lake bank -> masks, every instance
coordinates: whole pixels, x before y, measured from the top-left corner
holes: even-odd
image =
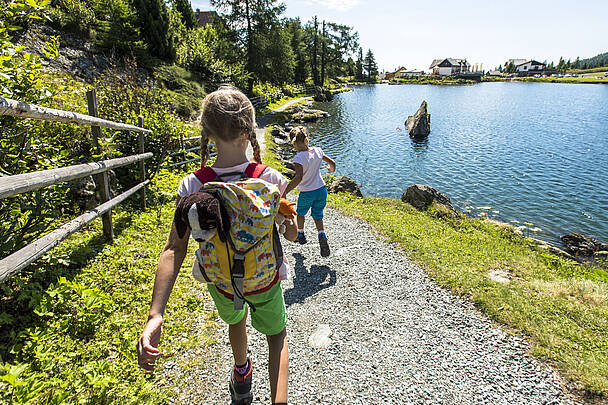
[[[434,210],[418,211],[408,204],[392,198],[370,197],[361,198],[340,194],[330,194],[328,204],[345,214],[364,219],[417,264],[426,270],[438,284],[471,301],[492,319],[528,336],[532,344],[531,352],[559,369],[569,380],[568,387],[584,402],[605,403],[608,395],[608,274],[605,269],[575,262],[553,254],[537,246],[533,241],[515,233],[511,227],[503,227],[483,218],[447,218]],[[276,146],[269,127],[266,133],[267,150],[265,160],[280,170],[285,167],[273,151]],[[276,123],[283,124],[290,118],[286,115],[278,115]]]

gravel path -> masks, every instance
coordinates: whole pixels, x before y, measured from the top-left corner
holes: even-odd
[[[320,257],[313,224],[309,219],[306,224],[308,245],[284,244],[290,263],[295,266],[295,278],[282,284],[289,314],[288,335],[290,355],[289,404],[572,404],[560,387],[560,381],[554,372],[527,354],[527,346],[523,337],[510,335],[487,319],[468,302],[440,288],[400,252],[374,234],[365,222],[327,209],[326,226],[333,251],[327,260]],[[181,391],[176,403],[209,404],[229,404],[227,383],[232,361],[226,326],[222,325],[217,331],[218,342],[204,352],[209,358],[205,368],[190,370],[171,369],[171,377],[180,382]],[[267,348],[265,338],[249,326],[249,346],[254,367],[255,403],[270,404],[267,368]],[[326,348],[313,348],[308,342],[312,334],[328,327],[332,330]]]

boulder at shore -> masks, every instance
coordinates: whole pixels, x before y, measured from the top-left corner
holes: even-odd
[[[560,238],[565,247],[566,251],[575,256],[592,256],[600,252],[608,251],[608,244],[601,242],[594,238],[577,233],[571,233],[566,235],[565,235]]]
[[[409,133],[411,138],[419,138],[427,136],[430,132],[430,114],[427,113],[427,105],[426,101],[423,101],[420,107],[414,115],[408,117],[405,123],[405,128]]]
[[[324,89],[319,86],[315,86],[315,94],[313,98],[315,102],[327,102],[332,101],[334,97],[330,90],[326,90]]]
[[[357,196],[362,198],[362,194],[359,187],[356,182],[352,179],[346,176],[338,176],[330,186],[328,190],[331,193],[349,193]]]
[[[402,195],[401,200],[410,204],[419,210],[423,210],[425,209],[434,202],[444,206],[451,211],[455,211],[450,201],[449,197],[430,186],[426,185],[414,184],[407,188],[406,192]]]

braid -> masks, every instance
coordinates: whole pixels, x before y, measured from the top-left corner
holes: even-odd
[[[249,136],[249,140],[251,144],[253,152],[253,157],[256,162],[260,164],[262,164],[261,153],[261,149],[257,140],[256,133],[255,135],[255,130],[254,130],[250,132]]]
[[[200,151],[201,159],[201,168],[205,167],[207,162],[209,158],[208,143],[208,137],[201,130],[201,141],[200,139],[201,147],[201,153]]]

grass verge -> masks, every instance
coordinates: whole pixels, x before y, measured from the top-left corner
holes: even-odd
[[[116,237],[112,244],[103,243],[99,220],[66,240],[20,275],[0,285],[0,362],[0,403],[29,404],[88,403],[99,404],[120,403],[124,404],[163,403],[174,396],[174,388],[158,373],[147,375],[137,366],[135,346],[147,317],[156,265],[173,218],[175,192],[182,174],[163,171],[155,177],[149,189],[150,206],[146,213],[130,209],[128,204],[114,212]],[[161,350],[174,361],[180,362],[177,354],[211,339],[216,314],[214,310],[206,310],[204,304],[209,299],[203,285],[195,281],[186,270],[180,273],[166,310]],[[190,246],[192,251],[183,267],[188,270],[195,246]],[[159,360],[159,367],[163,368],[164,360]]]
[[[579,264],[539,250],[529,241],[516,235],[506,227],[500,227],[485,220],[473,219],[439,219],[434,211],[420,212],[409,205],[393,199],[379,198],[359,198],[343,195],[330,195],[329,204],[347,214],[360,217],[368,222],[405,252],[409,257],[428,271],[439,285],[449,288],[457,294],[468,297],[483,311],[493,319],[531,336],[533,354],[553,364],[585,394],[596,397],[608,398],[608,273],[603,269]],[[495,274],[501,274],[507,281],[501,282],[492,280]]]

